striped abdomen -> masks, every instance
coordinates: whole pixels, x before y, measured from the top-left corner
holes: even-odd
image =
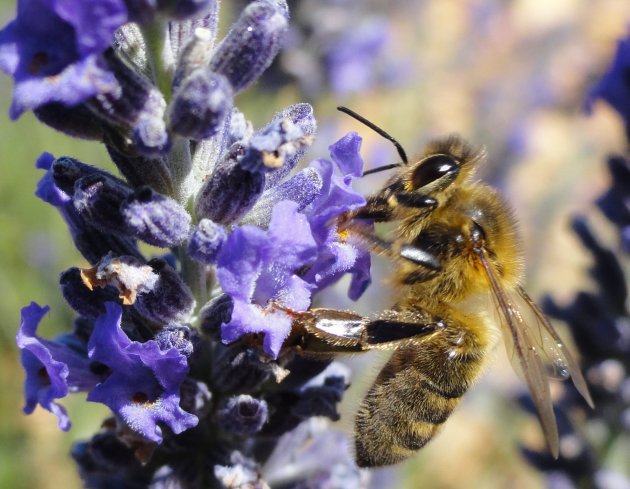
[[[366,395],[358,412],[355,422],[356,459],[359,466],[370,467],[394,464],[406,459],[432,439],[447,419],[464,394],[480,374],[484,360],[487,356],[487,341],[480,342],[478,337],[469,331],[449,328],[420,344],[403,346],[394,352],[391,358],[381,371]]]

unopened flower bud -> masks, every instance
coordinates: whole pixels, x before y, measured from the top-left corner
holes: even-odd
[[[190,327],[186,326],[169,326],[162,329],[155,335],[154,339],[158,343],[160,350],[165,351],[171,348],[175,348],[182,354],[188,358],[193,352],[193,344],[191,340],[192,331]]]
[[[248,435],[253,434],[259,431],[267,420],[268,416],[268,411],[267,404],[264,400],[260,400],[248,395],[240,395],[229,398],[225,406],[218,412],[219,425],[225,431],[242,435]]]
[[[80,315],[93,319],[104,313],[105,310],[104,306],[105,302],[118,301],[118,291],[112,286],[98,287],[91,289],[86,286],[81,276],[81,269],[74,267],[63,272],[60,276],[60,286],[63,297],[72,308]]]
[[[172,145],[166,126],[161,114],[148,114],[138,119],[133,129],[133,140],[140,154],[150,158],[156,158],[168,153]]]
[[[126,197],[131,194],[132,190],[121,182],[100,173],[95,173],[81,178],[75,184],[75,190],[73,200],[74,205],[79,214],[85,218],[93,225],[98,228],[104,227],[115,232],[125,231],[124,219],[120,211],[121,204]]]
[[[264,189],[264,174],[259,172],[253,173],[243,169],[240,165],[239,160],[245,154],[246,148],[241,143],[236,143],[229,148],[227,153],[201,189],[198,195],[196,205],[196,214],[201,217],[210,219],[216,223],[227,224],[235,222],[253,206]]]
[[[194,308],[195,302],[193,295],[176,270],[172,269],[164,260],[154,259],[147,263],[158,275],[158,279],[152,290],[138,295],[135,306],[139,313],[146,318],[158,324],[181,323],[187,322]]]
[[[223,74],[230,82],[235,92],[241,90],[254,82],[271,63],[280,49],[282,40],[287,30],[287,10],[273,1],[259,0],[248,5],[217,49],[210,64],[210,69],[217,73]]]
[[[120,209],[124,218],[125,224],[130,234],[152,245],[160,247],[172,247],[178,245],[189,236],[191,218],[187,211],[174,200],[154,191],[149,187],[141,187],[128,196],[122,203]]]
[[[76,138],[99,141],[103,141],[103,129],[102,122],[83,104],[70,107],[58,102],[53,102],[39,106],[32,111],[38,119],[40,121],[52,128],[63,133]]]
[[[219,338],[219,329],[221,325],[230,321],[234,306],[232,298],[226,294],[221,294],[204,305],[200,313],[201,317],[201,328],[203,332],[211,336]]]
[[[112,160],[116,165],[119,170],[133,187],[139,187],[143,185],[148,185],[157,191],[167,195],[172,192],[172,178],[171,173],[163,158],[149,158],[139,155],[131,155],[113,147],[108,144],[107,149]]]
[[[185,60],[186,56],[185,52],[191,42],[195,42],[195,39],[198,35],[199,30],[206,32],[200,36],[206,39],[203,48],[205,52],[201,55],[203,66],[208,66],[209,61],[214,45],[215,38],[217,33],[218,23],[219,1],[214,1],[204,15],[191,18],[182,21],[169,23],[169,37],[173,59],[179,59],[177,70],[174,79],[174,87],[178,85],[177,80],[181,80],[184,77],[191,71],[200,65],[194,66],[189,69],[187,67],[189,60]],[[181,67],[186,67],[183,76],[177,76]]]
[[[70,196],[74,195],[75,189],[75,183],[81,178],[90,175],[102,175],[106,178],[117,180],[114,176],[97,167],[85,164],[73,158],[64,156],[55,159],[51,167],[51,171],[54,182],[57,187]]]
[[[232,108],[232,88],[224,76],[212,72],[204,68],[199,68],[183,80],[169,108],[169,126],[175,133],[193,140],[199,140],[208,138],[218,133],[222,128]]]
[[[202,219],[192,233],[190,238],[188,250],[191,257],[200,262],[208,264],[214,263],[219,252],[223,244],[227,238],[227,230],[221,225],[215,223],[209,219]]]

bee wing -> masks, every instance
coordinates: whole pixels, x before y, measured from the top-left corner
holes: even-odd
[[[570,376],[575,387],[591,408],[594,406],[587,384],[577,363],[569,350],[563,342],[553,327],[548,319],[529,296],[524,289],[518,287],[517,292],[517,296],[523,305],[520,311],[526,311],[534,316],[530,322],[526,317],[526,322],[533,331],[534,339],[545,354],[552,365],[552,370],[556,376],[565,379]]]
[[[584,380],[576,363],[544,315],[522,289],[518,289],[514,294],[503,289],[484,249],[478,255],[491,287],[493,299],[497,308],[502,331],[512,364],[519,376],[527,383],[550,450],[556,459],[559,453],[559,438],[548,381],[550,375],[562,378],[572,375],[576,386],[588,402],[592,403]]]

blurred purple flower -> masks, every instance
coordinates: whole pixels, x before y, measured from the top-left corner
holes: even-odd
[[[97,94],[116,90],[118,85],[112,74],[107,71],[100,56],[113,40],[114,31],[127,20],[127,10],[122,0],[88,0],[77,2],[54,0],[19,0],[16,19],[9,23],[0,33],[0,69],[14,78],[15,84],[10,114],[14,120],[24,112],[50,102],[61,102],[68,106],[75,105]]]
[[[627,131],[630,131],[630,80],[627,73],[630,69],[630,37],[626,37],[618,42],[617,50],[612,64],[602,78],[590,91],[586,100],[586,108],[590,111],[596,99],[600,98],[604,100],[614,108],[623,118]]]

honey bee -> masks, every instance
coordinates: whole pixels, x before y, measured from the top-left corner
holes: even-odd
[[[484,150],[475,149],[456,135],[434,141],[410,164],[401,145],[392,136],[351,110],[339,107],[345,112],[394,143],[403,162],[377,169],[396,169],[395,173],[377,193],[369,197],[365,206],[342,216],[338,222],[339,229],[357,234],[375,252],[388,256],[393,262],[392,284],[396,301],[391,308],[372,317],[364,317],[348,311],[317,309],[292,314],[294,319],[293,345],[307,355],[326,355],[375,349],[392,349],[393,353],[366,394],[355,418],[356,461],[360,467],[375,467],[402,462],[430,441],[441,428],[465,393],[478,379],[501,332],[513,366],[529,388],[550,451],[557,459],[559,452],[559,439],[549,387],[549,378],[571,379],[589,405],[593,405],[586,383],[575,360],[550,323],[521,286],[524,271],[521,248],[513,212],[496,190],[474,179],[475,168],[485,159]],[[365,220],[396,223],[391,238],[385,240],[367,231],[359,224]]]

